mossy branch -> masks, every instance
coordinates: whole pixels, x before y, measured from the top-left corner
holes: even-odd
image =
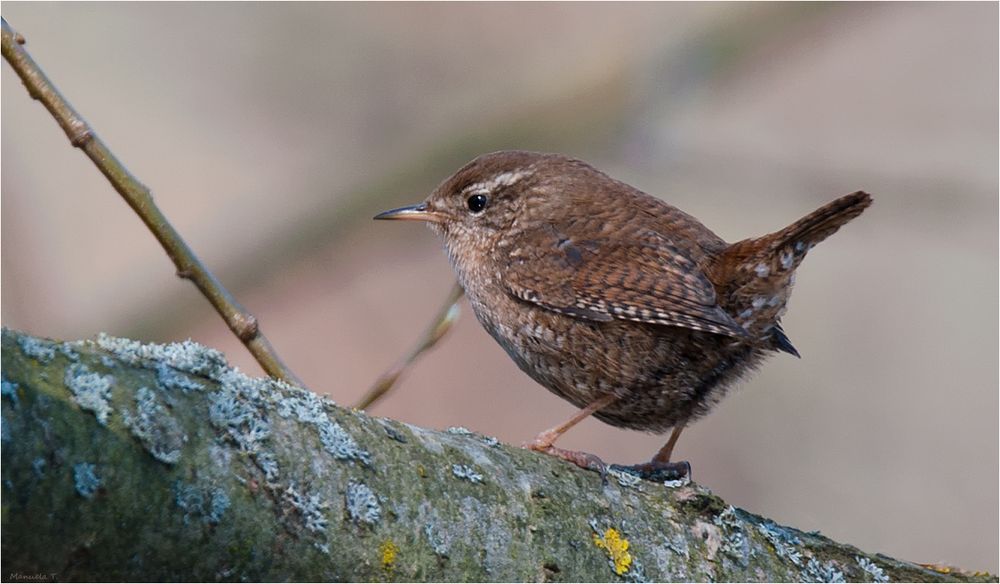
[[[279,381],[247,378],[229,368],[221,354],[193,343],[152,345],[102,336],[95,341],[56,343],[5,329],[2,336],[2,417],[3,573],[63,580],[482,581],[710,581],[996,581],[995,576],[927,568],[838,544],[816,533],[804,533],[730,506],[699,485],[668,486],[612,474],[606,483],[595,473],[458,428],[439,433],[341,408],[315,395]]]
[[[190,280],[203,294],[222,317],[230,329],[243,343],[269,376],[304,386],[291,370],[284,364],[260,329],[258,322],[202,263],[154,203],[150,190],[128,171],[83,118],[60,93],[24,48],[25,38],[13,30],[4,18],[2,24],[2,54],[22,80],[30,96],[43,104],[64,131],[73,146],[82,150],[94,163],[158,240],[176,267],[178,276]]]

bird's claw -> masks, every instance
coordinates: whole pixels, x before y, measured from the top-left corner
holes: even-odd
[[[521,447],[531,450],[544,453],[567,461],[587,470],[591,470],[601,473],[602,481],[606,481],[607,471],[607,465],[597,456],[586,452],[567,450],[556,447],[546,441],[537,438],[529,442],[524,443]]]
[[[645,480],[660,482],[679,480],[691,478],[691,467],[690,463],[686,461],[674,462],[657,462],[656,461],[632,465],[611,465],[611,469],[633,475]]]

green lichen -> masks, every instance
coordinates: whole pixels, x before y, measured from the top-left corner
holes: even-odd
[[[347,488],[345,498],[345,506],[351,520],[360,524],[375,525],[381,520],[382,512],[381,507],[377,498],[369,487],[363,483],[357,483],[351,482]]]
[[[78,494],[86,499],[92,499],[102,484],[100,477],[96,474],[96,465],[86,462],[82,462],[73,466],[73,473],[75,489]]]
[[[51,342],[41,339],[25,335],[18,338],[18,344],[25,355],[44,364],[52,360],[55,356],[55,348]]]
[[[101,375],[90,370],[86,365],[76,363],[67,368],[64,377],[64,383],[73,395],[73,399],[81,408],[92,411],[101,425],[106,425],[112,410],[110,403],[111,395],[111,389],[114,383],[114,377]]]
[[[168,464],[175,464],[179,461],[183,444],[183,433],[175,419],[159,402],[154,392],[145,386],[139,388],[135,394],[135,411],[125,410],[122,414],[124,424],[154,458]]]

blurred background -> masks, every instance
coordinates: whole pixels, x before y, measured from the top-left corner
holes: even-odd
[[[998,570],[998,4],[357,4],[3,3],[2,14],[24,36],[35,59],[134,174],[152,189],[158,203],[202,259],[258,318],[279,353],[312,389],[349,405],[422,334],[454,280],[439,241],[421,225],[372,223],[375,212],[422,199],[443,178],[479,153],[515,147],[574,155],[696,216],[730,242],[774,230],[838,196],[861,188],[874,194],[876,205],[813,252],[802,266],[784,326],[803,359],[778,354],[707,418],[685,431],[676,453],[693,463],[695,478],[734,504],[794,526],[905,559]],[[231,361],[254,375],[261,371],[191,284],[180,280],[160,247],[85,156],[74,148],[5,64],[2,70],[2,324],[48,337],[75,339],[103,332],[157,342],[192,339],[225,351]],[[565,419],[574,410],[523,375],[480,327],[465,304],[459,325],[370,413],[433,428],[463,426],[516,444]],[[566,435],[559,445],[594,452],[608,462],[646,461],[666,438],[615,429],[591,419]]]

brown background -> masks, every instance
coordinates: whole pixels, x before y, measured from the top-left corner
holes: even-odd
[[[28,4],[4,2],[3,15],[27,37],[34,57],[127,165],[153,189],[159,204],[207,263],[257,316],[278,350],[312,388],[348,405],[416,338],[452,283],[450,268],[433,235],[417,225],[370,223],[375,211],[420,199],[451,171],[481,152],[514,147],[571,153],[697,216],[729,241],[774,230],[840,194],[863,188],[876,196],[873,209],[815,250],[801,268],[785,328],[804,358],[777,355],[712,415],[688,430],[677,448],[701,482],[733,503],[796,526],[907,559],[998,570],[997,4],[728,5],[714,4]],[[259,371],[191,286],[179,280],[151,236],[4,65],[2,76],[2,320],[5,325],[59,338],[87,337],[102,331],[156,342],[192,338],[224,350],[240,368]],[[465,426],[516,444],[571,414],[571,408],[530,381],[481,330],[467,309],[455,332],[407,376],[397,392],[371,412],[431,427]],[[588,422],[565,437],[564,446],[591,450],[608,461],[637,462],[648,458],[663,439]]]

